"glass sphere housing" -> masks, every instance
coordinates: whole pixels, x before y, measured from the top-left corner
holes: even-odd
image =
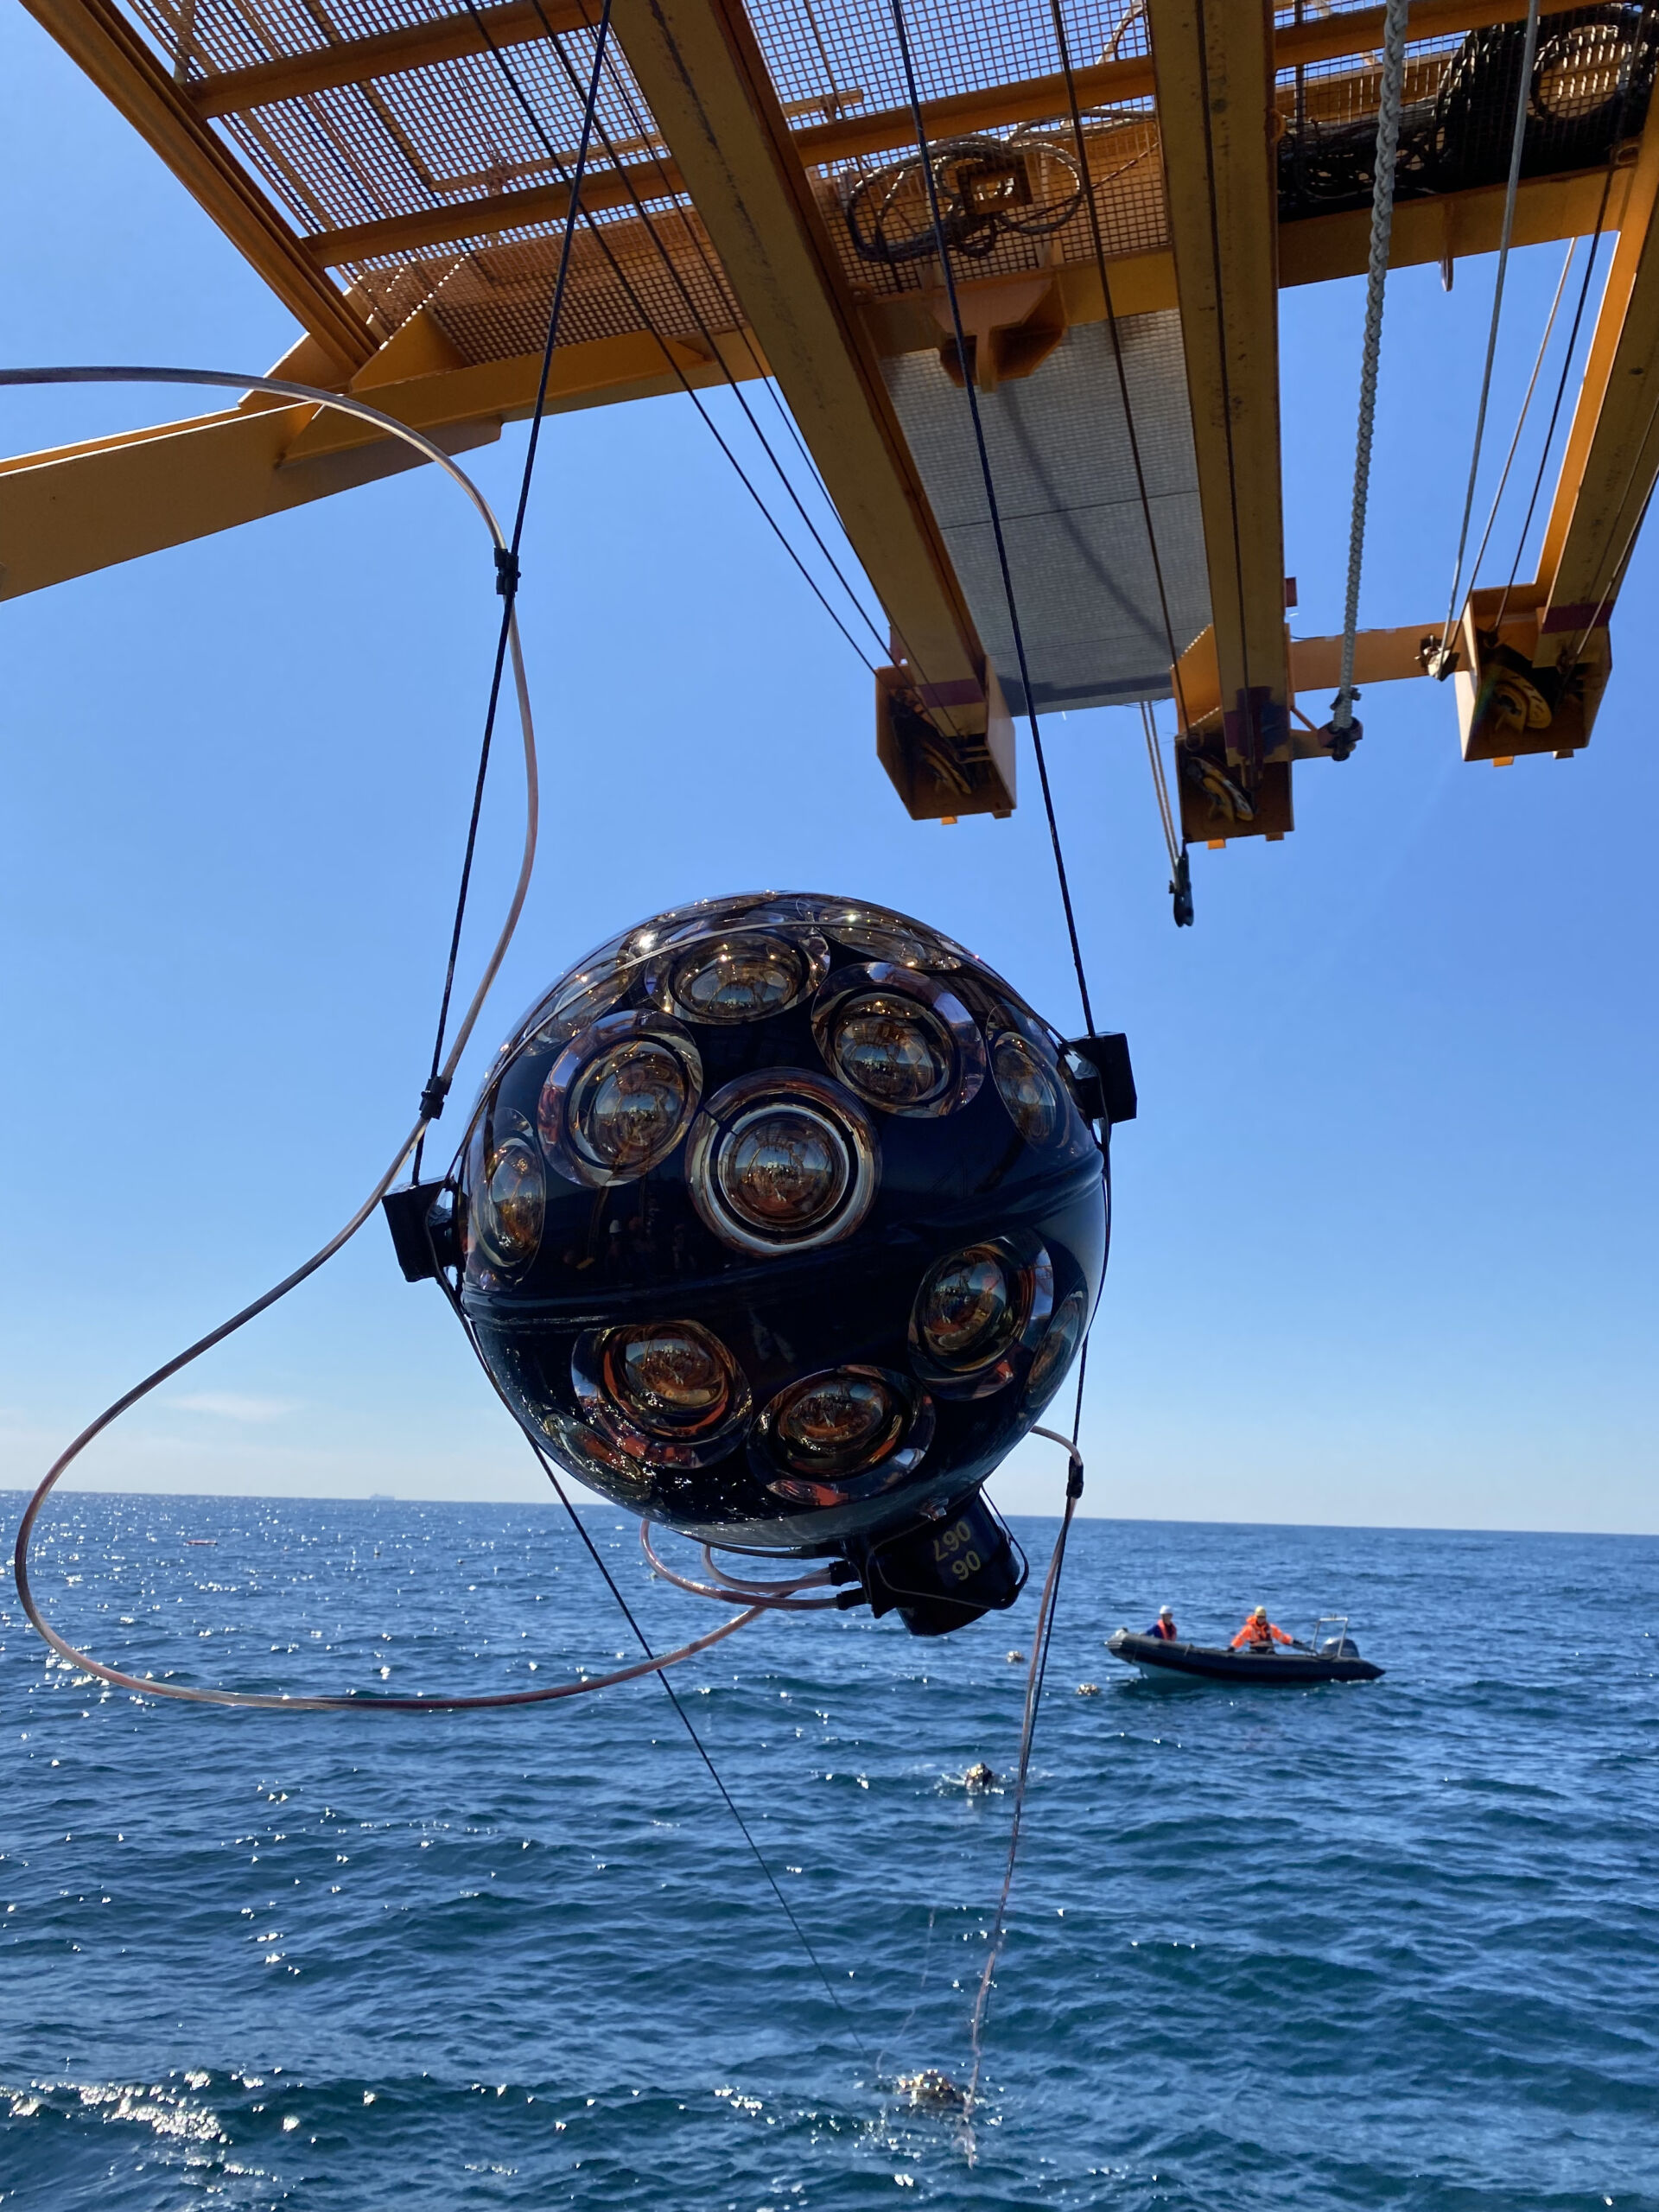
[[[1101,1287],[1109,1226],[1102,1144],[1078,1109],[1059,1036],[986,963],[921,922],[852,899],[769,892],[695,902],[615,935],[554,982],[505,1042],[451,1171],[463,1255],[458,1294],[474,1338],[502,1395],[536,1442],[585,1484],[645,1516],[721,1544],[823,1554],[954,1508],[1028,1432],[1071,1366]]]

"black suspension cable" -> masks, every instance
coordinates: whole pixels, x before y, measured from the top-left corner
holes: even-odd
[[[1535,474],[1511,567],[1501,595],[1493,627],[1501,623],[1516,582],[1541,489],[1565,396],[1606,220],[1635,73],[1647,42],[1648,27],[1654,0],[1643,0],[1637,31],[1621,80],[1618,106],[1611,134],[1600,197],[1588,256]]]
[[[887,641],[823,537],[751,410],[739,379],[725,359],[724,354],[611,139],[601,124],[598,136],[668,276],[714,359],[721,371],[734,398],[812,539],[849,602],[874,639],[879,651],[887,651]],[[614,90],[637,136],[650,149],[647,159],[658,168],[665,193],[671,193],[664,155],[656,149],[650,129],[613,57],[608,60],[608,73]],[[685,226],[715,292],[731,309],[734,327],[741,334],[745,327],[736,302],[730,300],[695,226]],[[575,81],[571,65],[546,16],[543,0],[532,3],[566,76]],[[750,344],[750,357],[760,365]]]
[[[573,243],[594,122],[601,73],[609,35],[612,0],[605,0],[596,35],[594,64],[587,91],[570,199],[566,215],[535,404],[508,549],[497,554],[498,588],[503,606],[429,1072],[421,1101],[423,1118],[435,1121],[442,1112],[448,1088],[440,1074],[507,651],[519,579],[519,555],[565,295]],[[415,1148],[410,1180],[419,1181],[425,1143],[424,1128]]]
[[[958,364],[963,377],[1024,696],[1072,957],[1087,1030],[1093,1034],[1094,1023],[1086,975],[1054,806],[997,496],[980,410],[974,364],[969,356],[956,279],[944,226],[930,145],[925,129],[904,12],[903,0],[891,0],[891,9],[903,65],[907,96],[920,156],[936,248],[943,270],[950,311]]]
[[[1450,596],[1438,657],[1444,664],[1462,606],[1463,567],[1471,517],[1493,374],[1522,157],[1540,16],[1540,0],[1529,0],[1495,287],[1468,479]]]
[[[667,1675],[659,1671],[657,1677],[796,1936],[867,2066],[873,2066],[869,2053],[744,1817]],[[561,1481],[555,1461],[532,1437],[529,1441],[572,1523],[604,1580],[618,1607],[647,1658],[654,1656],[651,1645]]]
[[[1186,723],[1175,635],[1128,379],[1118,319],[1115,308],[1096,199],[1091,179],[1081,108],[1061,0],[1050,0],[1050,7],[1066,90],[1075,147],[1084,184],[1091,239],[1141,509],[1144,522],[1170,664],[1173,686],[1183,728]]]
[[[435,1278],[498,1401],[519,1428],[599,1572],[625,1621],[648,1660],[655,1661],[657,1656],[566,1491],[555,1462],[541,1441],[525,1427],[480,1346],[457,1286],[440,1268]],[[658,1663],[654,1671],[802,1948],[866,2064],[871,2065],[869,2053],[746,1821],[662,1667]],[[758,1606],[740,1618],[746,1623],[766,1609]]]
[[[1050,0],[1057,45],[1065,78],[1074,139],[1117,383],[1159,601],[1178,718],[1178,732],[1188,727],[1180,663],[1128,385],[1120,329],[1113,297],[1095,188],[1093,184],[1062,0]],[[1154,785],[1172,868],[1170,887],[1176,926],[1190,925],[1193,918],[1190,870],[1184,836],[1178,836],[1147,703],[1141,702]]]
[[[649,312],[607,240],[603,226],[584,208],[581,217],[644,330],[657,341],[666,365],[693,404],[743,486],[813,594],[867,670],[874,676],[875,668],[833,607],[702,404],[663,332]],[[548,154],[550,164],[563,182],[569,179],[551,141],[500,47],[494,39],[474,0],[465,0],[467,12],[520,110]]]
[[[890,639],[882,633],[808,512],[794,484],[754,416],[741,386],[633,181],[601,124],[600,136],[641,224],[737,404],[811,537],[881,654],[889,654],[894,640],[925,688],[931,681],[901,628],[893,624]],[[688,221],[684,227],[714,292],[725,308],[799,454],[844,535],[838,512],[817,464],[770,373],[766,375],[742,313],[719,262],[711,256],[701,229]],[[618,99],[660,179],[664,196],[677,197],[683,188],[673,184],[648,118],[642,112],[613,54],[607,57],[607,71]],[[575,84],[573,70],[540,0],[531,2],[568,78]],[[958,741],[964,735],[947,707],[934,709]]]

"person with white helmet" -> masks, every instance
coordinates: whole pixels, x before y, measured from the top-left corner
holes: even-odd
[[[1150,1637],[1160,1640],[1169,1641],[1178,1640],[1178,1630],[1172,1608],[1166,1605],[1160,1607],[1157,1618],[1146,1633]]]

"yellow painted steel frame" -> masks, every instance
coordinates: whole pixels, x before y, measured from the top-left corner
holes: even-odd
[[[1148,0],[1168,208],[1210,583],[1218,702],[1226,760],[1251,784],[1287,741],[1289,685],[1284,616],[1277,321],[1278,232],[1271,0]]]
[[[1624,213],[1541,548],[1539,572],[1542,604],[1535,661],[1552,664],[1579,650],[1587,633],[1604,629],[1659,472],[1659,100],[1654,101],[1646,123]]]

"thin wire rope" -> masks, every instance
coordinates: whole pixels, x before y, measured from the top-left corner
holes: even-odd
[[[604,227],[585,209],[582,219],[644,329],[656,341],[665,363],[710,432],[721,452],[821,606],[872,677],[876,669],[830,601],[703,404],[667,339],[645,307],[604,236]],[[479,10],[475,0],[465,0],[467,12],[522,112],[548,153],[550,165],[567,185],[568,175],[550,137]]]
[[[876,651],[888,656],[895,643],[925,688],[931,688],[931,682],[920,658],[912,646],[899,626],[888,614],[889,635],[885,635],[865,607],[865,602],[841,568],[841,563],[818,532],[818,528],[801,500],[801,496],[759,423],[755,420],[741,384],[726,359],[726,352],[712,333],[692,290],[679,272],[679,269],[657,226],[657,219],[646,207],[627,168],[617,162],[617,171],[639,220],[675,286],[708,349],[726,381],[754,435],[794,506],[828,564],[859,618],[876,642]],[[775,376],[771,375],[754,346],[754,340],[739,300],[721,264],[708,250],[708,239],[696,224],[686,220],[686,232],[707,276],[711,289],[732,319],[732,330],[743,345],[743,350],[753,363],[758,382],[765,385],[777,415],[794,442],[794,448],[805,464],[809,474],[844,537],[847,534],[838,509],[810,448],[801,434],[801,429],[785,405]],[[613,54],[607,67],[615,92],[639,140],[648,149],[648,157],[657,171],[665,198],[680,199],[684,186],[677,186],[668,173],[665,149],[661,149],[653,126],[649,126],[626,79],[619,69]],[[542,5],[542,0],[530,0],[556,53],[567,78],[570,78],[570,65]],[[943,717],[949,734],[960,743],[964,734],[948,706],[935,706],[931,711]],[[603,139],[607,152],[616,162],[615,148],[609,139]],[[582,0],[584,9],[584,21],[586,17],[586,0]]]
[[[1085,969],[1056,816],[996,493],[981,414],[973,363],[968,351],[956,278],[944,232],[932,162],[905,19],[903,0],[891,0],[891,10],[902,60],[907,95],[920,156],[936,248],[944,277],[959,366],[969,405],[980,468],[1014,645],[1069,939],[1087,1032],[1093,1034],[1094,1022]]]
[[[1126,369],[1118,318],[1116,312],[1095,188],[1092,182],[1080,104],[1061,0],[1049,0],[1057,45],[1065,79],[1075,147],[1082,178],[1094,254],[1139,500],[1146,531],[1169,659],[1172,685],[1183,728],[1186,718],[1178,650]]]
[[[440,1269],[436,1278],[495,1396],[521,1431],[626,1622],[649,1661],[653,1657],[651,1645],[562,1482],[557,1465],[543,1440],[530,1430],[484,1354],[458,1289]],[[640,1672],[655,1671],[668,1698],[818,1978],[867,2065],[870,2063],[868,2050],[725,1783],[662,1668],[671,1662],[665,1657]],[[721,1634],[729,1633],[772,1608],[757,1605],[722,1626]]]
[[[1646,43],[1648,27],[1654,0],[1644,0],[1621,81],[1618,108],[1611,136],[1598,212],[1586,264],[1561,365],[1545,437],[1511,567],[1498,603],[1495,624],[1501,624],[1517,577],[1552,449],[1603,236],[1637,64]]]
[[[872,2066],[869,2052],[743,1815],[674,1688],[659,1668],[658,1679],[676,1713],[837,2013],[867,2066]],[[615,1580],[569,1497],[550,1456],[532,1437],[531,1443],[567,1514],[599,1570],[629,1628],[649,1659],[652,1648]]]
[[[817,526],[748,404],[747,398],[660,233],[657,222],[601,128],[601,139],[622,180],[637,215],[746,420],[822,556],[881,654],[890,654],[895,642],[925,687],[931,684],[926,671],[899,626],[888,617],[891,635],[884,635]],[[766,370],[722,265],[711,254],[701,227],[688,219],[683,226],[715,296],[722,304],[779,416],[843,536],[846,531],[829,488],[771,373]],[[664,195],[677,199],[683,189],[671,180],[665,156],[613,55],[607,63],[613,89],[658,175]],[[566,76],[575,81],[571,66],[539,0],[531,1]],[[942,715],[950,734],[961,741],[963,734],[947,706],[932,709]]]
[[[1568,242],[1567,252],[1547,318],[1545,327],[1480,543],[1470,569],[1470,591],[1475,591],[1483,559],[1487,550],[1541,376],[1557,316],[1580,241],[1575,238]]]
[[[149,1694],[193,1702],[295,1706],[296,1700],[269,1700],[245,1693],[207,1693],[108,1669],[67,1642],[45,1618],[33,1596],[29,1571],[30,1541],[39,1515],[57,1483],[97,1437],[143,1398],[298,1287],[339,1252],[375,1211],[430,1122],[424,1110],[370,1193],[341,1228],[281,1281],[156,1369],[104,1409],[59,1456],[30,1497],[20,1524],[14,1553],[14,1572],[20,1601],[31,1624],[58,1654],[96,1676]],[[178,384],[261,392],[346,412],[402,441],[435,465],[463,491],[484,522],[498,554],[506,551],[507,541],[486,498],[454,460],[429,438],[363,401],[286,379],[219,371],[130,366],[92,366],[0,370],[0,387],[66,384]],[[516,614],[509,626],[508,649],[524,743],[526,818],[524,851],[506,918],[440,1072],[452,1078],[516,931],[532,874],[538,829],[538,784],[533,719]],[[352,1696],[337,1702],[353,1710],[374,1700]],[[522,1694],[509,1694],[506,1702],[528,1701]]]
[[[1615,595],[1654,496],[1655,484],[1652,480],[1631,524],[1590,617],[1577,637],[1572,648],[1559,664],[1571,671],[1610,602]],[[1611,532],[1637,479],[1646,449],[1659,417],[1659,393],[1656,394],[1619,493],[1605,550],[1611,550]]]
[[[1402,99],[1409,0],[1387,0],[1382,67],[1374,167],[1374,183],[1339,683],[1331,726],[1340,749],[1353,724],[1354,671],[1386,284],[1390,250],[1396,159]]]
[[[1476,489],[1492,378],[1517,198],[1540,15],[1540,0],[1529,0],[1493,298],[1471,455],[1451,592],[1439,657],[1444,661],[1461,609],[1464,562]]]
[[[506,559],[497,563],[503,606],[447,961],[423,1106],[432,1104],[435,1118],[442,1110],[444,1095],[436,1090],[490,764],[510,625],[516,607],[520,549],[539,445],[552,364],[557,341],[594,119],[601,71],[608,45],[612,0],[605,0],[596,36],[594,66],[583,105],[581,133],[544,342],[538,383]],[[411,1179],[418,1182],[425,1148],[423,1134],[415,1147]]]
[[[1177,836],[1154,715],[1150,702],[1143,701],[1140,703],[1146,743],[1160,821],[1172,868],[1179,866],[1181,850]]]
[[[1069,1454],[1068,1480],[1061,1524],[1041,1596],[1028,1671],[1007,1860],[985,1963],[979,1982],[970,2024],[971,2071],[963,2099],[963,2119],[970,2126],[982,2065],[982,2035],[994,1977],[1007,1939],[1008,1906],[1016,1866],[1036,1723],[1047,1669],[1058,1592],[1071,1528],[1083,1486],[1084,1465],[1077,1445],[1087,1365],[1088,1343],[1086,1337],[1080,1357],[1071,1438],[1040,1427],[1031,1432],[1061,1445]]]
[[[879,651],[887,651],[887,641],[810,515],[795,486],[760,426],[741,385],[638,190],[601,125],[600,137],[624,183],[636,213],[701,336],[721,368],[734,398],[817,547],[859,617],[871,632]],[[649,145],[648,161],[656,167],[666,194],[675,190],[669,180],[665,155],[654,143],[626,80],[612,57],[607,66],[612,85],[638,136]],[[717,296],[727,307],[758,372],[761,366],[737,303],[710,257],[696,226],[684,225]],[[572,67],[546,17],[542,0],[534,0],[537,13],[553,41],[562,68],[574,79]]]

